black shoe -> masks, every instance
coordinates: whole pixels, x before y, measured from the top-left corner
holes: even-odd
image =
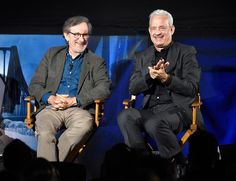
[[[184,177],[186,173],[186,167],[188,166],[184,165],[178,164],[176,166],[176,178],[178,179]]]
[[[152,154],[157,156],[161,156],[160,155],[159,151],[151,151]]]
[[[175,163],[176,171],[176,175],[177,179],[181,178],[182,177],[186,174],[187,163],[187,159],[185,158],[181,152],[175,155],[175,156],[171,158],[171,161],[174,165]]]
[[[171,160],[173,163],[174,161],[176,165],[180,164],[181,165],[186,165],[187,164],[187,160],[182,153],[183,152],[179,152],[179,153],[172,157]]]

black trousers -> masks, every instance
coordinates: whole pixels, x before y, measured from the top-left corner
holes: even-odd
[[[181,109],[176,106],[176,105],[172,103],[170,104],[164,104],[158,105],[154,108],[145,110],[143,109],[139,110],[134,108],[124,109],[118,116],[118,124],[122,134],[125,142],[129,147],[139,149],[146,149],[147,147],[143,136],[143,132],[147,133],[150,136],[154,139],[156,143],[161,157],[166,158],[170,158],[180,152],[181,150],[178,139],[177,139],[176,135],[183,130],[184,126],[181,114],[182,114]]]

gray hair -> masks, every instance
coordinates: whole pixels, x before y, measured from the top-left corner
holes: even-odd
[[[88,27],[88,31],[90,31],[87,33],[91,34],[92,32],[92,26],[88,18],[83,16],[74,16],[69,18],[65,21],[65,22],[62,29],[63,33],[67,33],[69,32],[71,27],[74,26],[75,26],[84,22],[87,23]]]
[[[149,16],[149,24],[150,26],[150,21],[151,17],[156,16],[166,16],[168,18],[169,24],[171,27],[173,24],[173,19],[172,15],[168,12],[164,10],[160,9],[156,9],[158,10],[154,10]]]

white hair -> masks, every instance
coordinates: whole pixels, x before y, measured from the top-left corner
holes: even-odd
[[[156,9],[158,10],[154,10],[149,16],[149,24],[150,26],[150,21],[151,17],[156,16],[166,16],[168,18],[169,24],[171,27],[173,24],[173,18],[171,14],[167,11],[160,9]]]

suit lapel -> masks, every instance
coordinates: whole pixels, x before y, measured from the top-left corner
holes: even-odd
[[[168,51],[167,60],[169,63],[169,65],[166,70],[167,73],[171,73],[172,71],[175,67],[177,62],[177,58],[179,54],[179,52],[174,43],[173,43],[172,47],[171,45]]]
[[[147,75],[145,74],[148,73],[149,70],[148,69],[149,66],[153,66],[152,63],[153,62],[155,62],[155,50],[153,46],[151,46],[146,52],[146,53],[143,58],[143,63],[142,67],[143,71],[142,70],[143,75]],[[148,94],[144,96],[142,107],[144,107],[148,101],[150,97],[150,94]]]
[[[89,58],[90,60],[89,55],[89,54],[85,52],[85,55],[84,56],[82,65],[81,70],[79,81],[78,88],[78,93],[79,93],[81,89],[87,75],[89,71],[89,63],[90,65]]]
[[[167,60],[170,64],[167,68],[166,71],[168,73],[172,72],[172,71],[176,65],[177,61],[178,53],[179,55],[179,51],[176,47],[174,42],[172,46],[171,45],[168,51]],[[151,46],[149,50],[148,50],[144,56],[144,60],[143,65],[142,67],[145,68],[149,66],[152,66],[152,62],[155,62],[155,51],[153,46]]]
[[[56,70],[57,72],[55,73],[59,75],[55,78],[54,86],[55,85],[59,85],[61,80],[65,64],[66,58],[66,48],[65,50],[60,52],[60,55],[59,53],[55,59],[55,62],[56,66],[54,66],[58,68]],[[56,89],[58,88],[57,86]]]
[[[153,45],[151,48],[150,46],[150,48],[146,53],[144,58],[144,62],[143,67],[145,68],[150,66],[154,66],[152,64],[152,62],[155,62],[155,53]]]

